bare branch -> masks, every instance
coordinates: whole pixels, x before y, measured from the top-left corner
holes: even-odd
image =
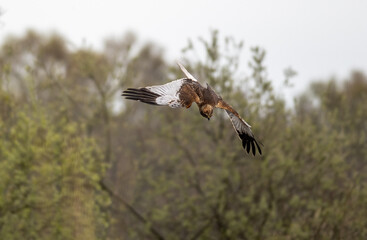
[[[118,194],[115,192],[102,180],[100,183],[101,186],[109,195],[117,200],[123,204],[138,220],[145,224],[149,223],[149,221],[141,214],[131,205],[126,201]],[[157,238],[155,239],[163,240],[165,239],[162,235],[155,227],[151,226],[150,225],[149,229],[152,234]]]

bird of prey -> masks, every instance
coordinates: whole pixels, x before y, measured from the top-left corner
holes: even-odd
[[[194,101],[197,105],[201,115],[209,120],[212,116],[214,108],[220,108],[226,111],[231,121],[233,126],[242,142],[242,146],[249,154],[251,150],[254,156],[256,155],[256,148],[261,156],[262,152],[259,144],[251,130],[251,126],[243,119],[239,115],[236,111],[220,97],[208,84],[204,87],[187,71],[183,65],[178,62],[178,65],[185,75],[186,77],[162,85],[150,86],[139,88],[129,88],[121,93],[125,98],[130,100],[134,100],[153,105],[168,106],[172,108],[184,107],[189,108]]]

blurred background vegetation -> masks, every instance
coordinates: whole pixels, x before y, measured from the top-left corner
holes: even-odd
[[[367,76],[354,70],[346,80],[322,79],[314,83],[291,104],[287,104],[281,95],[273,90],[272,83],[266,76],[266,50],[256,47],[251,49],[252,58],[250,63],[239,62],[243,49],[242,43],[213,31],[208,36],[192,41],[183,49],[182,62],[202,83],[209,82],[253,127],[253,131],[264,144],[262,157],[246,155],[224,111],[217,110],[210,122],[200,116],[195,105],[190,110],[161,108],[123,100],[120,96],[122,89],[164,83],[183,76],[174,62],[167,62],[162,57],[163,48],[151,43],[139,45],[133,33],[126,33],[122,38],[106,39],[103,51],[86,48],[73,48],[63,36],[29,31],[22,36],[9,36],[0,46],[0,239],[270,239],[367,239],[367,177],[366,173],[367,155]],[[294,71],[289,68],[286,72],[284,87],[289,87]],[[198,55],[206,57],[188,57]]]

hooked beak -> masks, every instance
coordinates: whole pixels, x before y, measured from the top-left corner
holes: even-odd
[[[209,116],[208,118],[207,118],[209,122],[210,120]]]

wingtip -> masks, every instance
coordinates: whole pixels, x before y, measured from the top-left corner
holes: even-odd
[[[262,151],[260,146],[259,145],[260,142],[260,145],[263,146],[263,145],[260,141],[259,143],[255,140],[255,143],[257,147],[259,154],[260,155],[262,155]]]
[[[181,68],[183,66],[179,60],[176,60],[176,64]]]
[[[260,145],[263,146],[263,145],[260,141],[258,144],[258,142],[254,137],[254,140],[252,142],[252,151],[254,156],[256,156],[256,149],[260,156],[262,155],[262,151]]]
[[[190,73],[188,71],[179,61],[176,61],[177,65],[179,66],[181,70],[185,75],[186,77],[194,81],[197,81],[197,79]]]
[[[246,154],[251,154],[251,152],[254,157],[258,151],[259,155],[262,155],[262,151],[260,145],[263,146],[263,145],[259,140],[258,142],[254,136],[250,137],[244,134],[242,134],[237,131],[238,134],[242,142],[242,145],[243,149],[248,153]]]

